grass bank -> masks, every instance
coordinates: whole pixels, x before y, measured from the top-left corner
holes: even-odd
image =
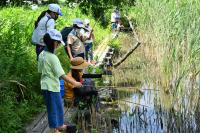
[[[157,79],[160,79],[161,84],[164,89],[168,92],[176,96],[178,100],[176,100],[177,106],[178,104],[181,106],[187,104],[188,108],[190,103],[196,104],[196,102],[192,102],[197,99],[199,84],[200,60],[199,52],[200,54],[200,33],[199,35],[200,27],[200,18],[199,20],[200,11],[198,7],[200,6],[200,2],[195,0],[184,0],[180,1],[172,0],[171,1],[165,0],[154,1],[148,0],[143,1],[136,1],[136,7],[130,10],[131,16],[135,18],[137,22],[137,30],[139,34],[142,41],[143,53],[153,60],[157,62],[159,68],[157,73],[158,75]],[[183,102],[185,97],[187,96],[189,102],[185,103]]]
[[[46,9],[46,7],[42,7],[37,10],[31,10],[27,8],[19,7],[11,7],[9,8],[4,8],[0,9],[0,51],[1,49],[0,56],[1,56],[0,63],[0,120],[1,118],[0,125],[1,127],[0,132],[17,132],[26,122],[31,120],[34,115],[44,109],[43,102],[40,89],[40,76],[37,72],[37,65],[35,51],[35,47],[31,43],[31,37],[34,25],[34,22],[42,11]],[[84,16],[78,8],[71,9],[63,6],[62,9],[64,16],[60,17],[57,22],[56,29],[61,30],[65,25],[70,26],[74,18],[87,18],[91,19],[91,23],[93,26],[95,23],[94,32],[96,37],[94,45],[98,45],[102,38],[109,33],[108,29],[106,30],[102,28],[98,22],[96,23],[94,19],[90,16]],[[62,46],[57,51],[57,55],[58,55],[65,70],[67,72],[69,68],[69,61]]]

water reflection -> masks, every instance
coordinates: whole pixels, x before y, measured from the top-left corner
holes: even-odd
[[[180,110],[175,110],[173,106],[168,106],[173,104],[168,104],[171,100],[169,96],[163,95],[165,94],[161,91],[154,91],[153,89],[149,90],[148,89],[144,89],[143,91],[143,95],[135,93],[131,94],[129,97],[123,98],[118,97],[118,106],[122,112],[118,118],[119,122],[119,127],[114,127],[113,129],[113,133],[173,133],[175,132],[180,133],[178,132],[185,133],[195,133],[200,131],[197,127],[194,113],[191,113],[191,111],[186,111],[184,112]],[[141,89],[147,87],[145,84]],[[124,105],[126,105],[126,109],[125,107]]]

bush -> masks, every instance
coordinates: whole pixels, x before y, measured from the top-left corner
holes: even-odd
[[[31,43],[31,37],[34,25],[34,22],[41,12],[47,9],[42,7],[35,11],[27,9],[17,7],[13,8],[4,8],[0,10],[0,52],[0,92],[0,128],[1,126],[0,132],[10,132],[14,133],[19,129],[37,113],[43,109],[43,100],[41,95],[40,82],[40,76],[37,71],[37,64],[36,60],[35,47]],[[92,25],[96,22],[94,19],[88,16],[83,16],[78,8],[71,10],[69,8],[62,10],[64,15],[64,16],[59,18],[57,22],[57,29],[60,30],[67,25],[71,25],[74,18],[90,18]],[[69,60],[62,46],[56,52],[66,72],[68,72],[69,68]],[[102,29],[98,22],[95,27],[95,33],[96,37],[95,42],[100,42],[103,37],[108,33],[107,30]],[[97,45],[97,43],[94,44]]]

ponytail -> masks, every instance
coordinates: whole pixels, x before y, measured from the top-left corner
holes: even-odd
[[[37,20],[36,22],[35,20],[35,30],[37,28],[38,24],[42,17],[44,17],[47,11],[43,11],[39,16]]]

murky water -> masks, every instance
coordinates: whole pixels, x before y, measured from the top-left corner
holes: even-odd
[[[191,91],[187,88],[184,88],[184,94],[180,95],[171,95],[163,91],[165,90],[160,83],[160,79],[157,78],[157,72],[156,63],[152,61],[147,60],[144,56],[143,50],[140,48],[136,52],[129,57],[119,68],[113,70],[112,85],[115,86],[122,86],[121,89],[115,89],[116,93],[114,98],[117,102],[114,108],[115,112],[108,113],[106,116],[111,122],[111,127],[110,127],[108,123],[106,128],[111,128],[113,129],[106,132],[121,133],[200,133],[200,114],[197,110],[198,105],[198,96],[199,90],[194,90],[194,93],[187,93]],[[114,59],[119,59],[122,54]],[[131,87],[123,87],[123,86],[133,86]],[[123,49],[121,50],[126,51],[127,49]],[[129,48],[130,46],[126,46]]]
[[[165,105],[165,101],[169,100],[165,95],[165,99],[161,98],[163,97],[163,92],[157,90],[157,91],[145,89],[144,91],[143,89],[143,95],[139,94],[132,94],[131,96],[124,99],[119,99],[119,100],[118,104],[121,111],[122,112],[118,118],[119,123],[118,127],[113,128],[113,133],[167,133],[171,132],[172,133],[176,132],[179,133],[179,132],[184,133],[195,132],[199,132],[199,130],[196,123],[197,122],[195,118],[196,116],[190,112],[186,114],[183,113]],[[124,104],[126,104],[129,108],[124,109],[123,103]]]
[[[200,106],[199,90],[184,88],[180,95],[170,95],[161,84],[161,79],[157,78],[163,75],[157,75],[159,70],[158,69],[156,63],[145,58],[143,49],[138,48],[138,50],[124,61],[117,69],[113,69],[113,75],[105,76],[103,80],[104,85],[100,88],[99,92],[101,92],[100,98],[105,100],[101,101],[100,107],[97,112],[93,110],[91,118],[91,122],[90,126],[89,133],[200,133],[200,110],[199,112]],[[128,44],[128,42],[134,43],[126,39],[127,43],[124,43],[128,46],[123,46],[121,50],[123,52],[118,54],[120,55],[113,60],[118,60],[122,56],[124,51],[125,51],[132,46]],[[112,92],[110,96],[108,95]]]

